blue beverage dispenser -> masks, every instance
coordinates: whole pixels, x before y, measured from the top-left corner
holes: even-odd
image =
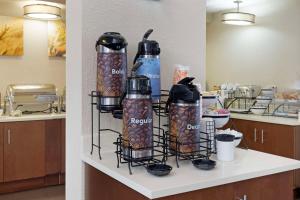
[[[152,40],[148,40],[148,38],[153,31],[153,29],[149,29],[144,35],[143,39],[138,45],[138,51],[136,55],[134,60],[134,64],[137,62],[144,63],[136,70],[136,75],[142,75],[146,76],[150,79],[151,83],[152,91],[151,97],[152,95],[152,101],[156,103],[159,102],[161,93],[160,71],[160,50],[159,43],[156,41]]]

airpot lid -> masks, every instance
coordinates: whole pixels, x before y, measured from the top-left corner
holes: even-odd
[[[100,36],[96,44],[96,49],[98,49],[97,47],[100,45],[104,46],[110,49],[118,51],[119,50],[124,49],[127,45],[128,44],[126,40],[120,33],[116,32],[107,32]]]

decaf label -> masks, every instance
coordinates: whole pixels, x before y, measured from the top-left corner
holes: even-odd
[[[152,121],[152,118],[141,119],[131,118],[130,120],[130,124],[134,124],[141,125],[141,126],[145,124],[149,124],[152,123],[153,119]]]
[[[187,130],[196,130],[200,129],[200,125],[198,123],[197,125],[187,124]]]

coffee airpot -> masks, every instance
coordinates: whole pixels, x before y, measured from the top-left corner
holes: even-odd
[[[168,98],[166,109],[169,114],[169,124],[170,144],[169,144],[171,152],[175,152],[174,151],[182,153],[191,154],[200,150],[200,144],[199,146],[200,138],[200,94],[196,86],[191,82],[195,79],[192,77],[186,77],[173,86],[172,87],[169,94],[169,100]]]
[[[107,32],[101,35],[96,44],[97,56],[97,90],[102,97],[98,100],[98,109],[110,111],[120,108],[120,100],[122,95],[125,91],[125,86],[127,75],[127,52],[126,48],[127,46],[127,42],[125,38],[119,33],[113,32]]]
[[[126,92],[125,97],[122,101],[123,111],[123,149],[125,158],[131,158],[137,160],[143,160],[143,161],[152,159],[153,155],[153,112],[151,94],[151,82],[149,78],[145,76],[141,75],[136,75],[136,71],[143,63],[136,63],[132,70],[132,76],[127,78],[126,87]]]
[[[146,76],[151,79],[152,95],[152,101],[156,103],[160,100],[161,90],[160,66],[160,52],[161,52],[158,41],[153,40],[149,40],[148,38],[154,30],[152,28],[145,33],[141,42],[139,42],[138,46],[138,50],[134,60],[134,64],[138,62],[142,62],[143,64],[137,69],[136,74],[138,75],[142,75]]]

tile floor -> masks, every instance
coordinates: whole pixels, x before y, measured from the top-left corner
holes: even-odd
[[[0,200],[65,200],[65,187],[63,186],[55,186],[53,187],[44,188],[42,189],[32,190],[21,192],[4,195],[0,195]]]

